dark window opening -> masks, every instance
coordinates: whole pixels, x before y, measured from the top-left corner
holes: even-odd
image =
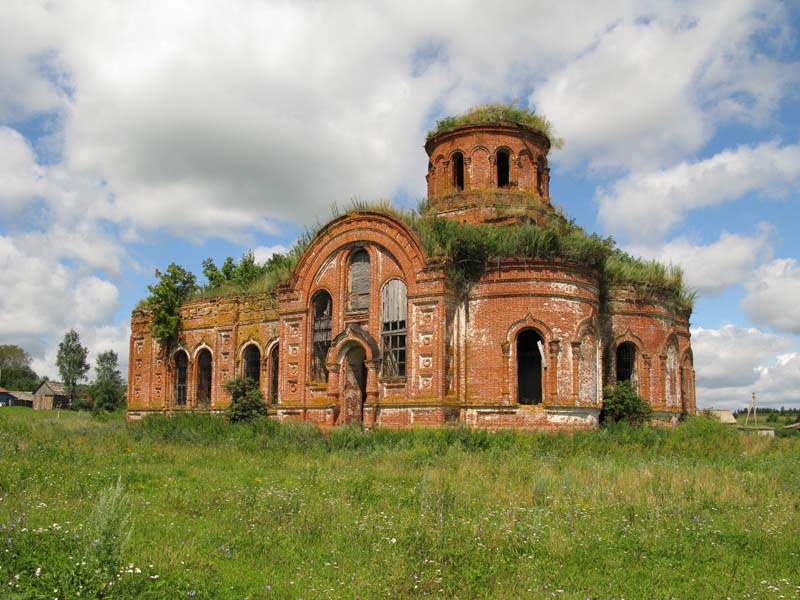
[[[397,280],[390,280],[383,289],[382,304],[382,376],[387,377],[406,377],[407,354],[406,350],[407,330],[407,288],[404,282]]]
[[[634,344],[630,342],[624,342],[617,347],[616,354],[616,381],[630,381],[634,380],[635,368],[636,348]]]
[[[279,351],[278,344],[276,344],[270,354],[270,379],[269,402],[271,404],[276,404],[278,400],[279,376]]]
[[[197,406],[208,406],[211,401],[212,379],[212,359],[210,351],[206,349],[200,351],[197,358]]]
[[[537,331],[532,329],[526,329],[520,333],[517,339],[517,365],[518,387],[518,403],[528,405],[541,403],[543,396],[542,388],[543,378],[543,339]]]
[[[350,287],[349,310],[354,311],[366,310],[369,308],[370,288],[370,260],[368,252],[364,249],[360,249],[353,253],[350,260]]]
[[[175,356],[175,368],[176,372],[175,377],[174,402],[175,406],[185,406],[187,402],[187,389],[188,367],[188,358],[185,352],[180,351]]]
[[[544,196],[544,180],[545,162],[542,156],[537,157],[537,192],[540,196]]]
[[[331,296],[326,292],[320,292],[314,297],[313,304],[314,317],[313,318],[311,380],[318,382],[328,382],[328,373],[325,362],[331,342],[332,310]]]
[[[452,163],[453,161],[453,187],[458,191],[462,191],[464,188],[464,158],[462,152],[456,152],[453,156]]]
[[[260,386],[260,360],[261,360],[259,348],[253,344],[250,344],[245,350],[243,356],[244,367],[243,372],[244,377],[253,381],[258,389]]]
[[[510,157],[507,151],[502,150],[497,152],[497,183],[498,187],[508,187],[510,184]]]

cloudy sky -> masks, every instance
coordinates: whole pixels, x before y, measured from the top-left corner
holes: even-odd
[[[800,406],[800,10],[795,3],[750,0],[683,2],[610,0],[605,2],[271,2],[210,0],[114,2],[4,0],[0,14],[0,343],[18,343],[32,354],[36,371],[56,377],[55,351],[65,331],[74,326],[93,353],[115,348],[126,370],[130,312],[154,280],[153,271],[174,261],[199,273],[203,258],[238,257],[252,247],[261,259],[290,245],[304,226],[329,217],[331,204],[385,198],[411,208],[424,196],[424,134],[438,119],[484,101],[517,101],[548,116],[566,145],[551,155],[553,199],[587,229],[615,237],[621,246],[640,255],[681,263],[700,296],[691,322],[700,406],[743,408],[754,390],[764,406]]]

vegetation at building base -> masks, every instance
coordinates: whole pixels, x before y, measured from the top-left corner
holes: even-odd
[[[652,414],[652,410],[648,402],[638,395],[629,381],[619,381],[604,388],[603,408],[601,414],[601,421],[605,423],[611,423],[626,422],[633,425],[642,425],[646,423]]]
[[[264,417],[267,413],[263,397],[257,385],[252,379],[236,376],[224,382],[223,386],[227,392],[231,393],[231,402],[225,413],[229,420],[233,423],[241,423],[251,421],[259,417]]]
[[[418,598],[422,596],[456,598],[766,598],[797,595],[800,548],[800,437],[773,440],[741,433],[705,419],[690,419],[676,429],[632,427],[624,423],[597,431],[554,435],[455,429],[410,431],[339,429],[327,435],[310,426],[281,424],[261,418],[243,425],[201,415],[151,419],[127,426],[122,419],[99,421],[83,413],[55,414],[13,408],[0,410],[0,584],[5,598],[100,597],[137,598]],[[98,515],[112,513],[106,524],[90,525]],[[94,553],[94,539],[101,541],[102,566]]]
[[[542,134],[550,141],[551,146],[558,148],[563,147],[563,140],[554,135],[552,123],[542,115],[537,114],[530,110],[515,104],[489,103],[473,107],[460,115],[446,117],[437,121],[436,127],[427,133],[427,140],[444,131],[456,127],[478,123],[509,122],[521,124]]]

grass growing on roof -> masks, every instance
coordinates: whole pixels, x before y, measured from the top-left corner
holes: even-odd
[[[559,148],[563,147],[563,140],[554,135],[552,123],[542,115],[537,114],[529,109],[511,104],[493,103],[489,103],[476,106],[459,115],[446,117],[437,121],[436,127],[427,133],[427,140],[441,132],[456,127],[475,123],[494,122],[511,122],[521,124],[538,132],[547,137],[553,147]]]

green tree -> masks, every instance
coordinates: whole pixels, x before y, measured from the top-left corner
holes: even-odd
[[[266,415],[266,409],[262,395],[252,379],[237,376],[225,382],[224,387],[231,395],[231,404],[225,412],[231,422],[243,422],[250,421],[258,417]]]
[[[169,348],[177,338],[180,325],[180,307],[191,295],[197,288],[195,275],[172,262],[164,273],[156,270],[155,274],[159,279],[158,284],[147,286],[151,294],[146,301],[146,305],[153,313],[152,333],[162,346]]]
[[[35,390],[38,386],[40,382],[40,378],[30,366],[31,358],[24,349],[16,345],[0,345],[0,386],[10,390],[31,391]]]
[[[74,399],[78,380],[86,378],[86,372],[90,369],[86,360],[88,352],[87,348],[81,345],[79,335],[75,330],[72,329],[65,334],[64,338],[59,345],[56,362],[60,375],[64,383],[67,387],[69,395],[70,405]]]
[[[652,410],[649,404],[637,394],[629,381],[618,381],[612,386],[607,386],[604,390],[603,408],[601,415],[602,422],[614,422],[625,421],[635,424],[644,424],[652,414]]]
[[[96,376],[95,382],[92,387],[92,394],[95,412],[105,411],[112,412],[122,406],[124,398],[122,377],[118,367],[118,356],[112,349],[101,353],[97,356],[95,368]]]
[[[273,258],[266,264],[262,265],[257,264],[252,250],[251,249],[243,255],[237,264],[232,257],[227,257],[221,268],[217,267],[213,259],[209,258],[203,261],[203,273],[208,281],[207,288],[217,288],[229,285],[245,290],[257,280],[270,270]]]

